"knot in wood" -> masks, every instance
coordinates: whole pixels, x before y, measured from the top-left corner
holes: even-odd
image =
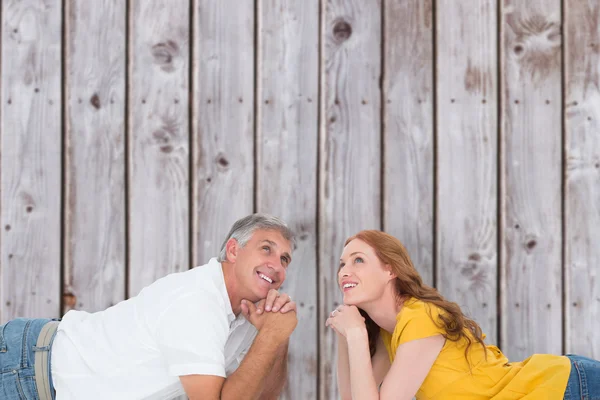
[[[346,40],[351,36],[352,32],[352,28],[350,24],[346,21],[342,20],[339,20],[334,24],[333,31],[334,38],[339,42],[342,42]]]
[[[469,255],[469,261],[473,261],[477,262],[481,260],[481,258],[480,254],[476,253],[473,253]]]
[[[95,109],[100,109],[101,105],[99,97],[97,93],[94,93],[92,97],[90,98],[90,102]]]
[[[223,153],[219,153],[215,159],[215,161],[217,165],[220,170],[224,170],[228,169],[230,163],[229,162]]]
[[[174,70],[173,63],[173,58],[179,54],[179,47],[174,41],[168,40],[168,41],[155,44],[152,48],[152,53],[155,63],[159,65],[162,70],[166,72],[171,72]]]

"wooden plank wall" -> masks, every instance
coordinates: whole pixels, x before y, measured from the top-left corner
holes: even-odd
[[[294,371],[288,375],[289,381],[283,397],[289,399],[317,399],[318,343],[317,321],[319,313],[317,293],[317,239],[318,169],[319,63],[319,2],[315,0],[305,0],[301,2],[287,2],[279,0],[260,0],[257,4],[257,59],[256,116],[257,120],[256,139],[256,166],[257,170],[256,191],[256,211],[277,214],[290,223],[298,238],[297,245],[293,256],[295,268],[289,268],[286,280],[281,290],[289,292],[297,303],[299,320],[307,323],[298,324],[289,348],[289,362]]]
[[[65,23],[64,83],[63,87],[65,99],[64,188],[64,272],[63,276],[66,308],[89,309],[105,308],[125,298],[126,254],[126,199],[125,195],[126,169],[125,99],[126,57],[126,8],[119,0],[102,0],[93,8],[79,1],[68,0],[65,4]]]
[[[335,380],[336,337],[324,325],[327,314],[342,300],[336,282],[336,263],[346,237],[364,228],[384,229],[403,240],[425,282],[435,286],[481,324],[489,342],[497,344],[514,360],[535,352],[576,353],[600,359],[600,251],[596,244],[600,238],[600,4],[594,0],[308,0],[300,2],[277,0],[199,0],[97,1],[93,6],[84,0],[4,0],[0,6],[0,322],[19,316],[58,316],[73,308],[97,311],[133,295],[160,276],[197,266],[216,254],[227,231],[236,219],[254,211],[278,214],[298,233],[298,244],[285,288],[298,303],[300,323],[290,344],[289,381],[282,399],[330,399],[338,396]]]
[[[503,193],[501,250],[503,254],[502,271],[504,282],[503,293],[502,334],[506,350],[515,357],[524,358],[530,351],[560,353],[562,349],[562,243],[562,178],[561,51],[561,12],[559,0],[540,0],[524,2],[512,0],[502,4],[502,15],[503,67],[501,71],[502,89],[502,136],[501,141],[503,162],[500,174]]]
[[[599,323],[597,318],[600,314],[600,247],[596,245],[600,239],[600,154],[600,56],[600,5],[593,0],[583,1],[568,0],[563,3],[564,63],[564,138],[564,212],[563,216],[564,230],[563,244],[565,253],[564,263],[565,285],[565,352],[590,354],[596,358],[600,357]]]

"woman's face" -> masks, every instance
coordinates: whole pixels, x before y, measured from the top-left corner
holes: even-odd
[[[359,307],[366,304],[380,299],[384,292],[385,287],[393,277],[391,271],[377,257],[374,249],[366,243],[359,239],[354,239],[345,247],[341,256],[338,273],[338,283],[343,295],[343,302],[347,305],[354,305]]]

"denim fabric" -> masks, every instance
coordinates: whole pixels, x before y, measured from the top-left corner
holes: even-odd
[[[39,334],[42,328],[51,319],[31,319],[19,318],[10,321],[0,327],[0,399],[7,400],[39,400],[34,371],[34,360],[35,348]],[[54,400],[54,388],[50,376],[50,384]],[[50,356],[48,362],[48,371],[50,371]]]
[[[571,371],[565,393],[564,400],[600,400],[600,361],[576,355],[567,355],[571,362]]]

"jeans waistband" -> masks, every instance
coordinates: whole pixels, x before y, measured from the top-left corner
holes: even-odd
[[[52,343],[56,334],[59,323],[58,321],[48,321],[42,328],[38,337],[36,345],[34,348],[35,354],[34,366],[35,378],[38,394],[40,400],[53,400],[53,395],[50,380],[50,352]]]

